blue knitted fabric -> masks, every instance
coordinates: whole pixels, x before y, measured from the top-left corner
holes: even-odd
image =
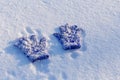
[[[63,47],[63,49],[68,50],[73,49],[77,49],[81,47],[80,42],[80,27],[79,29],[76,25],[70,26],[67,24],[63,26],[61,26],[59,27],[60,33],[54,33],[53,35],[59,40]]]
[[[38,40],[36,35],[32,35],[28,37],[22,37],[17,40],[14,46],[15,46],[21,50],[32,62],[34,62],[38,60],[48,59],[49,57],[49,56],[46,52],[46,39],[44,37],[39,40]]]

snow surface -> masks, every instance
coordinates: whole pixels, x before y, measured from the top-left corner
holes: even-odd
[[[0,80],[120,80],[120,0],[0,0]],[[30,34],[34,34],[39,36],[44,35],[47,39],[48,45],[47,43],[47,48],[50,55],[49,60],[40,61],[33,63],[31,63],[21,51],[17,49],[13,46],[14,40],[20,37],[27,35],[32,35]],[[52,34],[58,31],[58,27],[67,23],[73,25],[75,24],[86,31],[83,34],[83,42],[82,47],[83,48],[71,51],[66,51],[62,49],[61,45]]]

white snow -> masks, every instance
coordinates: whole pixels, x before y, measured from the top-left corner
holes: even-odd
[[[120,80],[120,0],[0,0],[0,80]],[[48,44],[47,48],[50,55],[50,56],[49,60],[40,61],[33,63],[31,63],[23,53],[18,49],[17,49],[13,46],[14,40],[22,36],[31,35],[31,34],[42,35],[44,35],[47,39]],[[83,34],[83,38],[84,42],[81,49],[66,51],[63,50],[61,45],[56,38],[52,35],[54,32],[58,32],[58,27],[65,24],[68,23],[71,25],[75,24],[86,31]]]

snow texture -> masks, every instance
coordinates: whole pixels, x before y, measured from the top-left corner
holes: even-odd
[[[120,0],[0,0],[0,80],[120,80]],[[39,40],[43,34],[47,41],[46,47],[49,54],[49,59],[37,61],[33,63],[29,60],[26,57],[21,51],[13,46],[16,39],[25,36],[29,36],[32,35],[37,35]],[[67,23],[70,25],[76,25],[84,30],[81,35],[81,48],[73,50],[66,50],[62,49],[61,45],[58,41],[52,34],[56,32],[59,32],[58,27]]]
[[[47,55],[46,52],[46,39],[44,37],[39,40],[38,40],[36,35],[32,35],[29,37],[23,37],[19,38],[15,44],[15,46],[25,53],[26,56],[33,62],[34,62],[38,60],[48,59],[49,57],[48,53]]]
[[[77,49],[81,47],[80,42],[80,34],[81,30],[80,32],[81,29],[77,27],[77,25],[70,26],[67,24],[63,26],[61,26],[59,27],[60,33],[54,33],[53,35],[58,38],[58,39],[62,45],[64,47],[62,48],[66,50],[73,49]]]

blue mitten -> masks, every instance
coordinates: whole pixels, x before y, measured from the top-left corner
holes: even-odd
[[[81,47],[80,42],[80,30],[82,30],[75,25],[71,26],[70,27],[67,23],[66,25],[62,26],[59,27],[60,33],[54,33],[53,35],[59,40],[63,47],[63,49],[68,50],[73,49],[77,49]]]
[[[48,59],[49,57],[49,56],[46,51],[46,39],[44,37],[39,40],[38,40],[36,35],[32,35],[29,37],[22,37],[18,39],[14,45],[15,46],[21,50],[22,51],[23,51],[26,56],[33,62],[37,61],[38,60]]]

